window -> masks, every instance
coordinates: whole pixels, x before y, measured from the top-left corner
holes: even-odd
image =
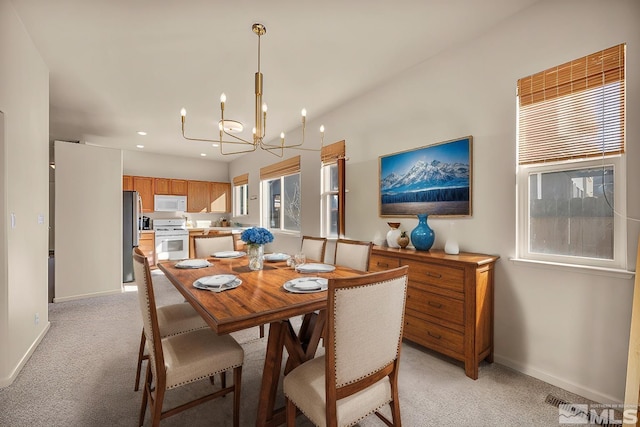
[[[344,236],[344,227],[345,223],[344,218],[345,155],[345,142],[341,141],[322,148],[321,157],[322,161],[321,180],[321,207],[322,235],[326,237],[332,237],[336,238]]]
[[[233,212],[234,216],[244,216],[248,215],[248,174],[244,174],[233,178]]]
[[[279,229],[283,231],[299,232],[301,228],[301,194],[300,171],[300,156],[295,157],[266,167],[261,169],[262,225],[271,229]]]
[[[625,127],[625,45],[621,44],[518,80],[518,254],[520,258],[553,262],[614,268],[625,268],[625,221],[620,212],[625,212],[625,173],[624,169]]]

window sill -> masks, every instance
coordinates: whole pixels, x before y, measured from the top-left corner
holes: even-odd
[[[544,261],[518,258],[510,258],[510,261],[516,264],[524,265],[547,269],[570,270],[579,273],[588,274],[592,274],[622,279],[630,279],[635,276],[635,272],[621,269],[569,264]]]

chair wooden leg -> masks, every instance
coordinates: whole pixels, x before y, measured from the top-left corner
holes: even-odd
[[[141,335],[137,365],[137,370],[136,374],[134,391],[138,391],[139,389],[140,375],[141,377],[142,362],[145,358],[144,354],[146,338],[143,328]]]
[[[287,398],[286,399],[286,423],[287,427],[295,427],[295,422],[297,409],[295,405],[292,401]]]
[[[226,371],[220,373],[221,384],[221,388],[226,388]]]
[[[152,427],[159,427],[162,416],[162,410],[165,391],[164,387],[160,387],[156,386],[155,389],[155,395],[153,400],[154,402],[152,416]]]
[[[233,427],[239,427],[240,404],[241,386],[242,366],[234,368],[234,377],[233,381],[234,381],[233,413]]]
[[[265,331],[264,325],[260,325],[259,328],[259,337],[262,338],[264,337]]]
[[[147,384],[149,384],[151,380],[150,375],[151,377],[151,367],[148,363],[147,369],[144,387],[143,388],[143,393],[140,411],[139,420],[139,426],[142,427],[144,423],[144,421],[148,399],[149,386],[148,388]]]

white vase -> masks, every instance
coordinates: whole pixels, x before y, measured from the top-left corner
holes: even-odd
[[[388,247],[393,248],[400,248],[400,246],[397,241],[398,237],[400,236],[402,232],[399,228],[399,226],[400,225],[393,227],[390,222],[389,224],[391,228],[387,233],[386,238]],[[398,223],[393,223],[394,225]]]
[[[448,236],[446,240],[444,249],[445,253],[454,255],[459,254],[459,246],[456,238],[455,237],[455,233],[454,229],[453,222],[450,223],[450,228]]]

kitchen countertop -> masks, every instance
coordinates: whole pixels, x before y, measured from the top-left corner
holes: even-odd
[[[143,234],[146,233],[155,233],[155,231],[153,230],[140,230],[142,234],[143,232]]]
[[[204,227],[206,228],[198,227],[187,227],[187,230],[192,231],[201,231],[201,232],[214,230],[212,231],[219,231],[230,232],[234,234],[238,234],[243,232],[246,227]]]

